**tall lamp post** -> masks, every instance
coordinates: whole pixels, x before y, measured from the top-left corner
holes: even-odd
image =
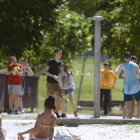
[[[91,19],[95,20],[95,31],[94,46],[94,75],[95,73],[94,82],[94,118],[100,118],[100,60],[101,44],[101,20],[102,20],[105,18],[101,16],[95,16]]]

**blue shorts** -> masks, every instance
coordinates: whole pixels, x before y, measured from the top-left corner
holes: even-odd
[[[132,101],[132,95],[130,95],[124,94],[124,100],[125,102],[130,101]],[[140,100],[140,90],[138,93],[134,94],[133,94],[136,100],[136,101]]]
[[[66,90],[63,90],[62,93],[63,94],[67,95],[69,93],[73,93],[74,95],[75,91],[76,90],[70,89]]]

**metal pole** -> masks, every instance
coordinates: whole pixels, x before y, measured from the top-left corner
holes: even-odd
[[[101,44],[101,20],[105,19],[104,18],[100,16],[95,16],[91,19],[95,20],[95,32],[94,47],[94,75],[95,73],[94,82],[94,118],[100,118],[100,60]]]
[[[86,60],[87,58],[88,53],[85,53],[83,57],[83,63],[82,72],[80,84],[78,97],[77,102],[77,108],[78,106],[78,102],[80,98],[81,94],[82,86],[84,73]],[[78,113],[78,108],[76,110]]]

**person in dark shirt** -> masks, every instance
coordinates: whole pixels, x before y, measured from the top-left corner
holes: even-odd
[[[62,90],[59,77],[58,78],[59,69],[61,65],[61,61],[60,60],[62,56],[62,50],[58,48],[54,50],[55,57],[53,59],[49,60],[49,61],[44,71],[44,74],[48,75],[47,76],[47,96],[49,97],[50,95],[54,95],[54,91],[58,99],[57,101],[55,113],[57,116],[57,118],[61,118],[60,117],[58,113],[59,108],[60,104],[61,103],[63,98],[62,94]],[[64,105],[62,109],[61,107],[62,111],[62,114],[65,114],[65,107]]]

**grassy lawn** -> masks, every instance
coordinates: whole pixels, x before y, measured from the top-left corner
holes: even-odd
[[[93,74],[94,74],[94,59],[92,58],[88,58],[86,62],[85,71],[83,82],[81,97],[81,99],[90,99],[90,100],[94,99],[94,76],[85,75],[88,73]],[[73,76],[73,78],[75,85],[76,88],[75,93],[75,102],[76,104],[79,90],[80,81],[81,77],[82,66],[83,64],[83,60],[79,58],[77,58],[73,63],[73,67],[72,71],[76,74],[80,73],[78,74],[80,75]],[[43,110],[44,109],[43,106],[44,100],[47,96],[46,81],[46,76],[42,75],[40,76],[38,92],[39,102],[39,110]],[[112,90],[112,100],[123,100],[123,96],[122,92],[123,86],[123,80],[119,79],[118,78],[114,90]],[[71,106],[69,102],[67,104],[67,112],[72,113],[73,111]],[[115,71],[117,67],[115,64],[112,64],[112,70]],[[94,111],[84,111],[86,114],[86,112],[89,113]],[[101,68],[103,68],[103,63],[101,63]]]

